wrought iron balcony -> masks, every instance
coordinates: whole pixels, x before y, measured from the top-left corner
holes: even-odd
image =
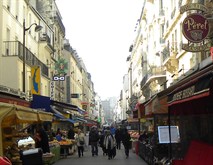
[[[23,44],[21,42],[17,41],[4,41],[3,44],[3,57],[7,57],[16,56],[23,61]],[[30,50],[25,47],[25,51],[26,55],[25,63],[30,66],[32,66],[37,65],[41,67],[41,73],[47,77],[49,76],[48,67],[37,58]]]
[[[147,74],[144,74],[146,75],[142,78],[141,85],[141,89],[142,89],[144,85],[149,81],[147,80],[154,78],[153,80],[159,77],[160,79],[162,76],[166,76],[166,71],[165,73],[164,67],[154,67],[150,69]]]

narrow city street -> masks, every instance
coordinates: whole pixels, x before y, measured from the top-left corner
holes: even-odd
[[[97,164],[106,165],[110,164],[111,165],[147,165],[147,163],[137,155],[130,150],[130,154],[128,159],[126,159],[123,146],[122,146],[121,150],[117,150],[116,156],[114,159],[110,160],[108,160],[108,157],[103,155],[102,149],[99,146],[99,155],[97,156],[92,157],[91,152],[89,147],[87,151],[85,151],[84,156],[79,158],[77,154],[77,152],[75,152],[75,154],[66,158],[63,158],[53,164],[56,165],[70,165],[68,164],[77,165],[92,165]]]

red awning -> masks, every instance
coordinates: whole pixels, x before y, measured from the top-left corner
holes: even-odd
[[[198,79],[193,79],[187,83],[183,85],[178,88],[175,89],[172,93],[168,95],[168,105],[170,106],[193,100],[209,96],[210,94],[210,88],[212,81],[212,74],[208,74],[208,75],[202,78]]]
[[[212,103],[213,98],[212,91],[213,93],[212,85],[213,87],[212,74],[211,72],[203,76],[198,79],[193,79],[185,84],[181,86],[168,95],[168,103],[169,109],[171,114],[181,115],[202,114],[208,114],[213,113],[212,109],[213,105],[213,101]]]

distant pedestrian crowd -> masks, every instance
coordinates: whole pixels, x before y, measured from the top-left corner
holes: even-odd
[[[117,129],[113,127],[114,126],[104,128],[102,131],[98,131],[97,127],[93,126],[89,134],[89,145],[91,145],[91,148],[92,156],[98,156],[98,144],[102,149],[104,157],[106,155],[107,155],[109,160],[114,158],[116,155],[116,149],[119,150],[121,149],[121,142],[123,143],[125,150],[126,158],[130,157],[129,156],[129,150],[131,146],[131,141],[130,135],[127,130],[126,128],[122,129],[119,126]]]

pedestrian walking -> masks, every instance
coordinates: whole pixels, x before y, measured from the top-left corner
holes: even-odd
[[[115,132],[116,130],[114,126],[112,125],[111,124],[110,131],[113,136],[115,136]]]
[[[92,151],[92,156],[97,155],[98,157],[98,146],[99,136],[98,132],[97,127],[93,126],[91,129],[90,133],[89,134],[89,145],[91,145]]]
[[[72,125],[68,127],[69,131],[68,129],[67,137],[68,139],[73,140],[75,139],[75,133],[73,127],[73,125]],[[75,146],[73,145],[69,148],[69,152],[68,153],[72,155],[74,152],[74,150]]]
[[[99,142],[101,149],[102,147],[103,155],[107,155],[107,151],[105,146],[104,143],[104,139],[106,135],[106,130],[104,130],[101,135],[100,138]]]
[[[131,139],[130,134],[129,134],[127,129],[125,128],[123,133],[122,140],[125,150],[125,154],[127,159],[129,156],[129,151],[131,144],[131,140],[130,142]]]
[[[107,130],[106,133],[106,135],[104,139],[104,145],[107,151],[108,158],[109,160],[115,157],[116,153],[116,142],[114,137],[111,133],[110,130]]]
[[[75,139],[75,133],[73,129],[73,126],[70,126],[68,131],[67,138],[70,139]]]
[[[82,132],[79,128],[78,133],[76,136],[77,147],[79,159],[82,155],[83,156],[85,141],[85,136],[83,132]]]
[[[118,127],[115,132],[116,145],[117,149],[119,149],[120,151],[121,147],[121,143],[122,133],[120,127]]]

